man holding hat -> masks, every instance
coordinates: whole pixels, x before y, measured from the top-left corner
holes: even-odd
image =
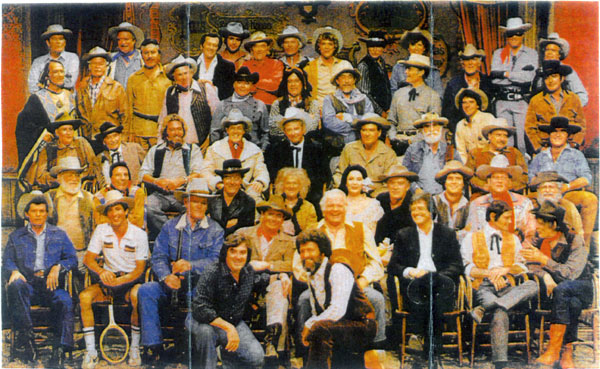
[[[370,99],[356,87],[356,83],[360,80],[361,76],[355,68],[341,69],[331,80],[331,84],[337,86],[334,93],[325,97],[323,101],[322,112],[322,117],[323,127],[334,134],[342,136],[345,144],[355,140],[356,136],[351,124],[357,119],[361,119],[365,114],[374,113],[373,105]]]
[[[460,156],[462,162],[466,162],[468,157],[468,153],[477,148],[484,147],[487,143],[482,134],[482,129],[496,119],[493,115],[485,112],[488,104],[488,97],[481,89],[468,87],[460,90],[456,96],[455,105],[465,117],[459,121],[456,127],[455,141],[456,149]]]
[[[269,113],[264,102],[256,99],[251,93],[255,85],[259,79],[259,74],[255,72],[251,73],[247,66],[243,66],[237,70],[234,76],[233,87],[234,91],[233,95],[220,102],[212,118],[211,127],[211,144],[226,136],[222,122],[230,112],[234,109],[240,110],[244,117],[248,118],[252,124],[252,130],[248,130],[250,140],[264,150],[268,144],[269,122]]]
[[[403,159],[402,163],[408,170],[418,174],[419,179],[416,185],[426,192],[433,194],[437,194],[443,191],[443,187],[435,181],[435,175],[444,168],[445,163],[451,160],[460,160],[460,156],[457,150],[451,145],[447,144],[444,133],[448,121],[445,117],[441,117],[436,113],[427,113],[413,123],[413,126],[418,129],[424,140],[411,143],[407,150]]]
[[[243,176],[251,169],[242,167],[242,162],[238,159],[228,159],[223,162],[223,169],[215,169],[215,174],[221,177],[223,187],[216,191],[216,197],[209,200],[208,209],[211,219],[215,220],[224,229],[225,237],[241,228],[255,225],[255,200],[246,194],[242,188]]]
[[[27,82],[29,93],[33,94],[43,87],[39,85],[40,77],[47,63],[51,60],[56,60],[61,62],[64,67],[64,87],[68,89],[74,89],[79,73],[79,58],[77,54],[65,51],[66,43],[66,37],[72,35],[72,31],[59,24],[55,24],[47,27],[45,32],[41,36],[48,48],[49,53],[38,57],[32,63],[29,73]]]
[[[500,26],[506,37],[506,44],[503,48],[495,50],[493,54],[490,77],[497,90],[496,97],[496,116],[505,118],[509,124],[517,129],[515,145],[522,152],[526,152],[524,126],[527,109],[527,98],[538,64],[538,55],[536,51],[523,45],[524,33],[533,26],[529,23],[524,23],[521,18],[516,17],[507,19],[507,26]]]
[[[82,365],[82,369],[93,369],[98,362],[94,329],[94,317],[92,306],[94,302],[105,301],[108,296],[123,300],[132,304],[131,321],[131,329],[132,333],[128,364],[134,366],[140,365],[140,328],[138,316],[138,302],[137,293],[142,281],[149,253],[148,240],[146,232],[132,224],[128,220],[129,209],[133,207],[133,198],[123,196],[121,192],[115,190],[107,193],[105,203],[98,206],[97,210],[108,217],[108,223],[98,225],[94,231],[84,258],[84,263],[90,271],[92,281],[96,282],[88,287],[79,294],[83,330],[86,347],[86,352]],[[102,253],[105,263],[100,267],[96,259]]]
[[[251,73],[255,72],[259,74],[259,80],[254,85],[254,98],[261,101],[270,106],[277,97],[277,90],[282,79],[284,67],[281,61],[267,57],[270,53],[273,40],[263,32],[257,31],[252,34],[249,39],[244,44],[244,48],[250,52],[250,59],[245,61],[242,65],[247,67]]]
[[[151,260],[152,270],[156,277],[156,281],[143,284],[138,290],[139,312],[141,317],[142,339],[142,344],[152,350],[149,366],[160,364],[160,356],[162,349],[162,338],[160,320],[160,312],[178,307],[170,305],[172,294],[177,294],[180,302],[187,302],[187,296],[193,296],[198,278],[205,268],[217,260],[223,241],[223,230],[218,223],[206,214],[209,200],[215,196],[210,194],[206,180],[202,178],[195,178],[190,181],[185,191],[176,191],[175,196],[178,201],[182,202],[185,209],[185,213],[169,220],[162,228],[156,240]]]
[[[279,60],[283,63],[285,68],[296,68],[303,69],[312,59],[306,56],[300,55],[300,50],[304,48],[307,42],[305,34],[292,25],[287,25],[282,32],[277,37],[277,45],[284,50],[284,55]]]
[[[444,188],[443,192],[434,196],[432,201],[435,208],[436,216],[436,222],[455,230],[461,241],[463,230],[466,226],[469,212],[469,200],[465,197],[465,193],[464,189],[471,177],[473,177],[473,171],[455,159],[447,162],[443,169],[436,174],[435,178],[438,183],[442,184]]]
[[[373,104],[375,113],[385,118],[390,107],[392,95],[389,78],[387,73],[385,60],[382,56],[388,42],[386,38],[388,34],[384,31],[369,31],[368,38],[359,38],[359,41],[365,42],[367,47],[367,53],[359,63],[357,69],[362,77],[358,82],[357,86],[363,93],[367,95]]]
[[[223,39],[223,43],[226,47],[220,54],[224,59],[234,63],[236,70],[241,67],[247,55],[247,54],[241,47],[243,40],[247,39],[250,35],[249,31],[243,29],[243,25],[238,22],[229,22],[226,27],[222,27],[219,29],[219,33]]]
[[[560,188],[566,199],[581,207],[581,214],[586,244],[589,244],[594,227],[597,214],[598,202],[596,195],[585,190],[592,182],[592,174],[588,163],[582,152],[571,147],[568,142],[571,136],[581,131],[581,126],[572,124],[567,117],[558,116],[552,118],[549,125],[539,125],[539,130],[549,135],[550,147],[541,150],[539,154],[534,157],[529,166],[529,178],[533,179],[537,174],[543,171],[555,171],[569,182]]]
[[[32,191],[21,196],[17,205],[18,216],[28,221],[28,225],[17,229],[10,234],[3,252],[2,272],[7,284],[6,288],[9,313],[12,319],[13,327],[17,329],[15,344],[19,347],[25,349],[23,359],[26,364],[36,361],[36,347],[30,312],[31,304],[40,304],[51,307],[56,314],[52,322],[58,328],[53,346],[53,358],[51,366],[63,367],[63,352],[74,348],[74,327],[73,302],[68,292],[59,286],[66,273],[77,267],[77,259],[73,245],[65,231],[47,222],[49,206],[47,200],[40,191]]]
[[[481,90],[487,96],[488,100],[487,109],[479,109],[489,113],[493,112],[494,87],[489,76],[481,72],[480,70],[485,53],[483,49],[478,49],[472,44],[467,44],[464,49],[458,53],[463,73],[452,78],[447,85],[442,100],[442,115],[449,119],[448,130],[453,133],[456,131],[456,125],[464,116],[460,108],[456,106],[456,96],[461,89],[470,88],[475,88]]]
[[[390,167],[397,163],[397,158],[393,150],[384,143],[380,138],[385,131],[390,128],[390,122],[374,113],[367,113],[360,119],[355,120],[352,126],[360,135],[360,139],[347,144],[342,151],[339,162],[336,168],[333,178],[335,186],[339,187],[342,175],[348,166],[353,165],[359,165],[366,169],[369,178],[374,181],[378,181]],[[372,196],[376,196],[384,191],[383,183],[375,182],[373,185],[373,191]]]
[[[144,63],[141,55],[138,49],[144,40],[144,34],[142,30],[128,22],[122,22],[121,24],[109,28],[108,33],[110,38],[117,43],[117,51],[111,55],[110,68],[110,77],[121,84],[126,89],[129,77],[136,72],[141,69]]]
[[[470,152],[468,152],[466,166],[475,171],[479,166],[490,163],[493,158],[498,155],[503,155],[507,158],[510,165],[522,167],[522,174],[518,176],[511,178],[511,190],[522,194],[528,182],[527,173],[527,164],[523,155],[518,149],[512,146],[507,146],[509,137],[515,134],[516,128],[509,126],[504,118],[497,118],[482,129],[482,135],[490,142],[485,146],[476,148]],[[473,200],[481,194],[490,191],[487,187],[487,179],[481,179],[474,175],[470,180],[472,193],[471,200]]]
[[[128,128],[129,107],[127,96],[124,89],[120,83],[107,75],[108,65],[111,60],[110,54],[105,50],[100,47],[96,46],[83,56],[82,60],[87,63],[90,74],[89,78],[81,83],[77,91],[77,110],[83,121],[82,134],[91,141],[99,131],[100,126],[103,122],[108,121],[112,122],[116,125],[121,125]]]
[[[579,132],[573,132],[569,140],[576,148],[582,146],[585,138],[586,126],[586,121],[582,106],[578,96],[573,92],[562,88],[562,84],[565,80],[565,76],[572,72],[572,68],[563,64],[556,60],[549,60],[542,63],[542,72],[545,87],[543,91],[534,96],[531,100],[528,108],[525,123],[525,128],[528,140],[531,146],[530,152],[532,156],[538,153],[542,148],[548,144],[548,136],[547,132],[540,129],[540,125],[549,125],[553,117],[560,116],[568,118],[569,123],[580,127]]]
[[[223,42],[222,37],[217,33],[209,33],[202,35],[200,41],[202,48],[202,54],[197,58],[198,72],[198,81],[201,83],[209,83],[217,89],[219,100],[223,100],[231,96],[233,92],[233,77],[235,73],[235,64],[225,59],[217,53]]]

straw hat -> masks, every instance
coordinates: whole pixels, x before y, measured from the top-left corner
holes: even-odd
[[[462,99],[466,96],[471,97],[475,99],[479,99],[480,103],[479,111],[485,111],[488,106],[488,98],[486,94],[481,90],[477,88],[473,87],[469,87],[467,88],[461,88],[457,94],[455,98],[455,105],[459,110],[461,109]]]
[[[78,157],[74,156],[68,156],[59,158],[56,166],[52,167],[50,171],[50,175],[55,178],[61,173],[67,171],[74,171],[80,173],[84,171],[84,168],[81,167]]]
[[[377,114],[373,113],[366,113],[359,119],[354,120],[352,126],[356,129],[360,129],[363,125],[368,124],[376,124],[380,129],[385,130],[391,128],[391,122]]]
[[[482,130],[482,135],[488,140],[488,135],[492,132],[496,130],[503,130],[507,132],[509,137],[516,133],[516,128],[508,125],[508,124],[505,118],[495,118],[491,123],[485,126]]]
[[[437,182],[443,185],[445,182],[448,175],[452,173],[458,173],[462,175],[465,180],[465,182],[470,179],[474,175],[473,170],[463,165],[460,161],[456,160],[449,160],[444,166],[441,171],[436,174],[435,179]]]
[[[286,208],[284,199],[279,195],[270,195],[269,201],[262,201],[257,204],[256,208],[259,213],[262,213],[270,209],[276,211],[281,212],[286,220],[291,218],[291,214]]]
[[[407,179],[408,181],[413,182],[417,181],[419,179],[418,174],[408,170],[405,166],[397,164],[389,168],[384,175],[380,177],[380,182],[385,182],[391,178],[402,177]]]
[[[316,47],[318,39],[323,33],[328,33],[332,34],[337,40],[338,42],[338,47],[337,51],[338,53],[342,50],[343,44],[343,37],[341,33],[336,29],[330,26],[324,26],[326,27],[321,27],[316,29],[313,34],[313,41]]]
[[[431,112],[422,115],[421,118],[414,122],[413,121],[413,126],[417,129],[419,129],[426,125],[430,123],[435,123],[441,125],[445,127],[448,123],[448,119],[441,117],[436,113]]]
[[[173,74],[176,69],[184,65],[188,65],[190,68],[192,76],[193,74],[194,76],[197,70],[197,65],[196,61],[192,58],[186,58],[180,53],[178,56],[165,66],[165,72],[169,79],[173,80]]]
[[[273,39],[267,36],[264,32],[260,31],[259,31],[252,33],[252,34],[248,40],[244,43],[243,47],[248,51],[256,44],[260,42],[265,42],[269,45],[273,44]]]
[[[124,196],[120,191],[116,190],[110,190],[105,194],[104,199],[105,200],[104,204],[99,204],[101,205],[96,206],[96,210],[101,214],[105,214],[108,208],[113,205],[118,204],[124,204],[129,208],[127,209],[132,209],[135,201],[133,197]]]
[[[481,165],[477,168],[476,175],[482,179],[486,179],[494,173],[500,172],[507,173],[509,177],[514,178],[522,174],[523,170],[519,165],[511,166],[506,156],[502,155],[497,155],[491,160],[490,164],[485,164]]]
[[[117,26],[112,27],[108,29],[108,34],[112,39],[116,40],[119,32],[124,31],[128,31],[134,36],[135,40],[135,48],[139,48],[144,39],[144,33],[141,29],[134,25],[128,22],[123,22]]]

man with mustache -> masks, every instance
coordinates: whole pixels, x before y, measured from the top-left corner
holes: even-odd
[[[435,179],[435,175],[441,171],[447,161],[454,160],[460,161],[460,156],[457,150],[452,146],[447,144],[443,138],[444,128],[448,123],[448,119],[441,117],[436,113],[427,113],[413,123],[413,126],[423,135],[423,140],[412,143],[408,148],[403,159],[403,164],[409,171],[419,174],[419,179],[416,183],[417,187],[433,195],[443,192],[443,187]]]

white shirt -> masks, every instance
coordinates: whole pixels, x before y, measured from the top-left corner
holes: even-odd
[[[124,159],[122,149],[122,145],[119,145],[118,149],[114,151],[108,150],[108,154],[107,158],[108,160],[103,161],[102,166],[102,173],[105,179],[105,183],[109,185],[111,184],[110,173],[110,166],[116,162],[124,162]],[[118,158],[112,155],[118,152]]]
[[[432,259],[432,245],[433,223],[430,230],[427,234],[417,226],[417,230],[419,241],[419,245],[420,255],[418,263],[416,268],[410,267],[405,268],[403,275],[406,278],[411,278],[408,273],[416,269],[425,270],[431,272],[436,272],[437,270],[434,263]]]
[[[304,141],[305,143],[304,138],[300,143],[296,144],[290,143],[292,150],[294,167],[297,168],[302,168],[303,151]],[[293,148],[298,148],[299,152],[297,153]],[[298,158],[298,162],[296,162],[296,158]]]
[[[104,269],[108,270],[115,273],[120,272],[131,273],[135,268],[137,260],[147,260],[149,251],[147,235],[145,231],[128,222],[128,228],[123,238],[119,241],[110,224],[106,223],[98,225],[93,233],[88,247],[88,251],[98,254],[102,253],[104,257]]]

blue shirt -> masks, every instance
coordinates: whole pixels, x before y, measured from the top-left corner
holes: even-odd
[[[39,235],[32,229],[31,224],[27,224],[27,230],[32,234],[36,241],[35,261],[34,264],[34,271],[43,270],[44,268],[44,260],[45,252],[44,248],[46,237],[46,227],[44,224],[44,228]]]
[[[73,89],[77,80],[79,71],[79,57],[74,53],[63,51],[57,59],[59,61],[64,65],[65,71],[64,87],[66,88]],[[29,92],[32,94],[39,90],[38,82],[46,64],[52,59],[49,53],[35,59],[32,64],[28,77],[28,83],[27,81]]]
[[[567,145],[555,162],[553,159],[549,148],[542,150],[539,154],[534,157],[529,166],[529,172],[528,174],[530,181],[540,172],[545,171],[555,171],[570,182],[578,178],[582,177],[587,179],[589,183],[592,183],[592,175],[587,161],[582,152]]]
[[[401,63],[397,63],[392,70],[392,74],[390,79],[391,89],[392,95],[396,91],[403,86],[406,80],[406,66]],[[437,92],[439,96],[444,96],[444,89],[441,78],[440,71],[437,69],[431,69],[429,74],[425,81],[427,85]]]
[[[421,189],[432,194],[437,194],[443,191],[443,187],[435,181],[435,176],[443,167],[446,161],[446,151],[449,149],[447,143],[442,139],[439,144],[437,152],[434,154],[428,144],[423,140],[412,143],[407,150],[403,159],[403,164],[408,170],[419,174],[419,179],[416,184]],[[457,150],[454,150],[453,159],[462,162]]]
[[[122,85],[125,90],[126,88],[127,82],[130,76],[139,70],[140,70],[143,64],[141,54],[139,50],[135,50],[132,56],[131,56],[128,64],[125,63],[122,57],[117,58],[116,60],[111,63],[111,67],[115,70],[112,73],[111,77]]]

